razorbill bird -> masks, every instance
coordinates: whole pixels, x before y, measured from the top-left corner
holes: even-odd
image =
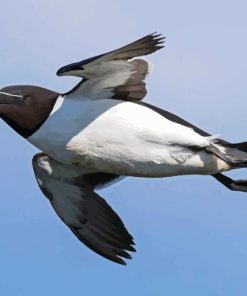
[[[145,78],[148,73],[148,64],[146,60],[137,57],[150,54],[163,47],[164,38],[154,33],[116,50],[65,66],[56,72],[60,76],[68,75],[83,78],[70,92],[62,94],[36,86],[11,86],[3,88],[0,92],[0,117],[17,132],[42,151],[33,157],[33,168],[39,187],[47,198],[60,218],[82,242],[95,252],[117,263],[125,264],[123,258],[132,258],[128,252],[135,251],[133,239],[118,216],[102,197],[98,195],[95,190],[116,180],[121,176],[160,177],[194,174],[211,175],[231,190],[247,191],[247,180],[233,180],[225,176],[221,172],[247,166],[247,142],[232,144],[207,133],[187,122],[177,116],[141,101],[146,96]]]

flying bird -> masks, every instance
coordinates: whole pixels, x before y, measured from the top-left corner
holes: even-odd
[[[124,258],[131,259],[130,252],[134,252],[134,241],[120,218],[101,196],[97,194],[95,190],[111,184],[122,176],[155,177],[164,177],[193,174],[210,175],[231,190],[247,192],[247,180],[233,180],[222,174],[222,172],[247,166],[247,142],[234,144],[211,135],[173,114],[142,101],[147,93],[144,80],[148,73],[148,62],[140,57],[153,53],[163,47],[164,39],[161,35],[154,33],[118,49],[78,62],[60,68],[57,72],[58,76],[75,76],[81,78],[80,82],[71,90],[64,94],[37,86],[19,85],[4,87],[0,92],[0,115],[3,120],[28,141],[42,151],[33,157],[33,169],[40,189],[50,202],[56,213],[81,242],[100,255],[117,263],[125,264]]]

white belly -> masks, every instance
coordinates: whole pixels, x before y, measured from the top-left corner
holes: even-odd
[[[199,135],[189,128],[170,121],[148,108],[137,104],[110,99],[90,100],[79,98],[64,98],[60,97],[56,104],[52,113],[38,131],[28,138],[31,143],[55,159],[61,162],[85,167],[93,170],[118,174],[122,175],[159,177],[186,174],[208,174],[229,169],[224,162],[211,155],[204,152],[197,153],[186,147],[193,146],[205,147],[210,143],[210,139]]]

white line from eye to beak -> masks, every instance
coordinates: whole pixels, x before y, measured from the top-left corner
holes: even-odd
[[[1,94],[14,97],[18,97],[23,99],[23,96],[21,95],[16,95],[4,92],[1,92],[0,90],[0,94]]]

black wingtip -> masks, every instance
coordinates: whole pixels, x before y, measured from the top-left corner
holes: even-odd
[[[114,262],[124,266],[127,266],[127,264],[123,259],[119,258],[117,258],[119,259]]]
[[[132,252],[136,252],[136,250],[131,244],[130,247],[129,245],[127,249],[126,247],[126,250]]]
[[[150,52],[148,53],[151,53],[161,49],[165,47],[164,43],[166,38],[165,36],[162,36],[162,34],[157,34],[159,33],[155,32],[151,34],[150,34],[143,38],[142,37],[143,43],[148,44],[150,48]]]
[[[137,50],[138,49],[142,49],[146,48],[147,50],[147,52],[143,54],[149,54],[164,47],[164,45],[162,45],[165,41],[166,37],[161,34],[156,33],[158,32],[153,32],[155,33],[152,33],[143,37],[128,45],[130,48],[130,45],[133,49]]]
[[[154,41],[158,44],[161,44],[165,42],[166,37],[164,36],[161,35],[163,34],[159,34],[156,32],[151,34],[150,35]]]
[[[119,264],[127,266],[125,265],[127,265],[126,261],[123,261],[125,260],[121,258],[124,258],[130,260],[132,259],[132,256],[127,252],[123,250],[119,252],[117,252],[118,254],[115,258],[111,258],[110,260],[114,262]],[[106,258],[108,259],[110,258]]]

